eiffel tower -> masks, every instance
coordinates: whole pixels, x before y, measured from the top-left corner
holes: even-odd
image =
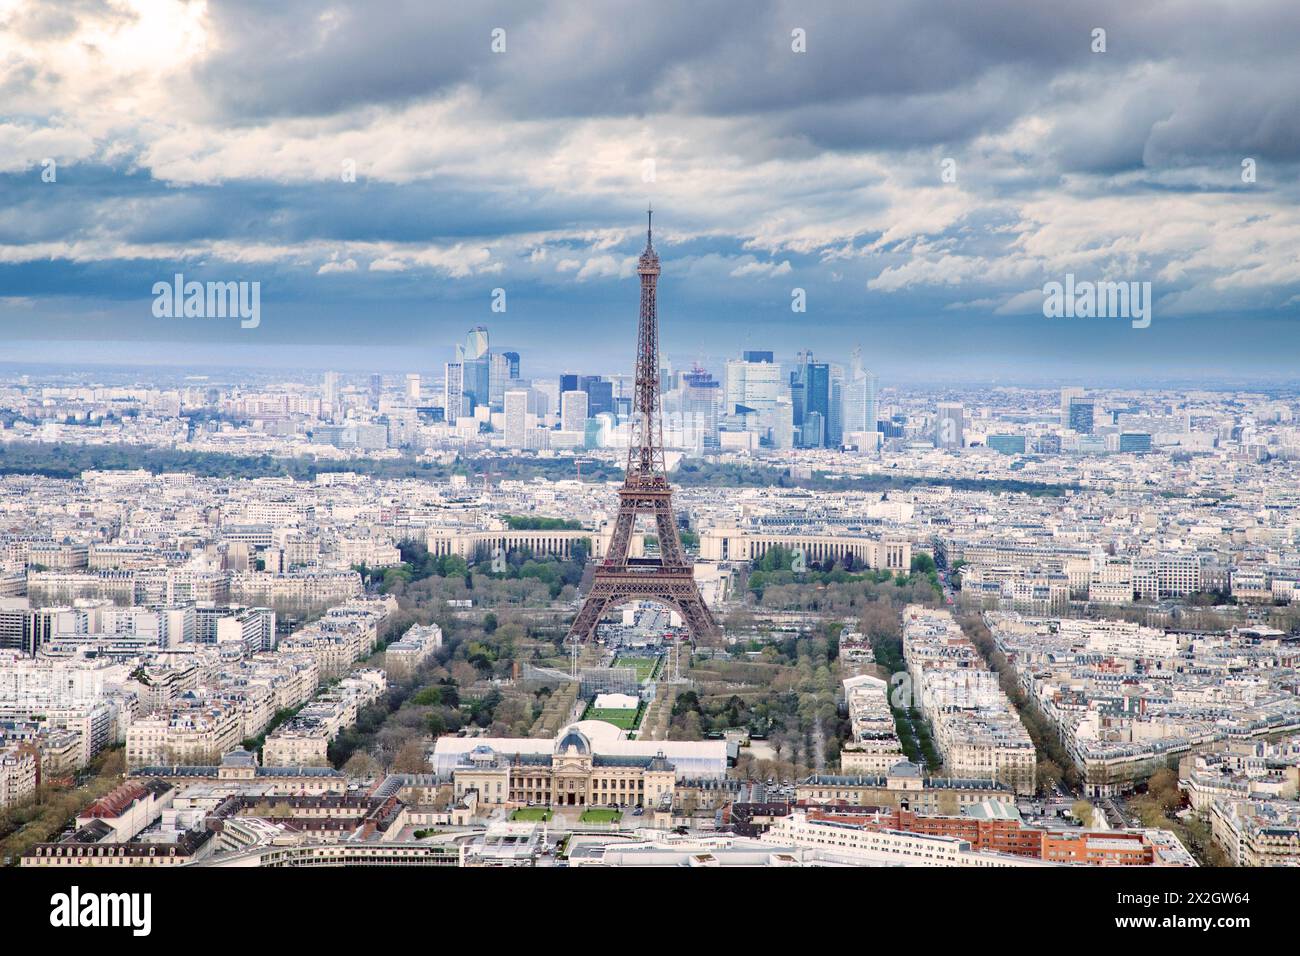
[[[652,600],[677,610],[694,640],[718,633],[718,627],[695,583],[691,564],[680,542],[664,460],[660,406],[659,356],[656,288],[661,265],[652,243],[652,212],[648,212],[647,244],[639,259],[640,297],[636,378],[625,482],[619,493],[619,510],[611,540],[603,561],[595,567],[593,586],[570,629],[567,640],[584,641],[593,636],[597,624],[605,611],[633,600]],[[659,558],[630,558],[629,550],[638,515],[652,516],[658,532]]]

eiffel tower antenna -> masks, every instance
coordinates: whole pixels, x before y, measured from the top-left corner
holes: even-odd
[[[636,374],[625,481],[619,492],[619,511],[604,560],[596,567],[592,587],[569,631],[569,640],[585,641],[591,638],[603,613],[616,607],[638,599],[652,600],[679,612],[693,640],[718,633],[718,627],[694,580],[692,564],[680,542],[665,461],[662,435],[657,300],[657,285],[661,262],[652,245],[652,209],[647,210],[647,244],[639,259],[640,293]],[[638,514],[653,517],[659,541],[659,557],[633,559],[629,554]]]

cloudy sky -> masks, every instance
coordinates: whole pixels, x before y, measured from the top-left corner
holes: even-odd
[[[635,257],[644,241],[644,208],[654,202],[665,349],[674,360],[713,362],[747,348],[814,352],[840,362],[860,342],[868,363],[897,376],[1284,376],[1293,373],[1300,333],[1300,6],[1292,0],[1045,3],[1040,0],[919,0],[825,4],[766,2],[392,2],[0,0],[0,360],[221,361],[434,370],[470,325],[487,324],[494,344],[523,350],[526,372],[630,366],[636,307]],[[1078,279],[1151,282],[1152,326],[1134,330],[1126,319],[1045,319],[1042,285],[1070,273]],[[253,330],[227,319],[154,317],[152,286],[180,272],[189,280],[261,282],[261,324]],[[805,290],[806,312],[791,311],[792,290]],[[491,311],[496,288],[505,289],[506,312]]]

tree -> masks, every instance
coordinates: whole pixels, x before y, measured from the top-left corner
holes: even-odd
[[[1178,785],[1178,778],[1176,773],[1167,767],[1155,772],[1148,781],[1148,794],[1165,813],[1171,813],[1175,811],[1182,805],[1183,797]]]
[[[349,778],[368,779],[374,777],[379,771],[379,765],[369,753],[363,750],[357,750],[348,760],[342,768]]]
[[[1043,792],[1049,792],[1060,784],[1063,774],[1061,767],[1051,759],[1038,761],[1036,773],[1038,789]]]
[[[1071,811],[1072,815],[1082,823],[1085,828],[1091,828],[1093,824],[1093,819],[1094,809],[1092,805],[1089,801],[1082,799],[1078,799],[1072,804]]]
[[[427,761],[425,744],[423,738],[412,738],[404,743],[398,751],[393,762],[392,771],[398,773],[414,773],[423,774],[429,772],[429,766]]]

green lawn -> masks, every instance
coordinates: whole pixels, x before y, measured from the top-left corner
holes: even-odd
[[[539,807],[517,808],[511,815],[511,821],[532,822],[546,822],[550,820],[552,816],[552,812],[549,808]]]
[[[580,818],[580,822],[591,824],[603,824],[614,823],[620,821],[622,816],[621,811],[605,808],[589,808],[583,812]]]
[[[589,707],[583,716],[584,721],[592,719],[606,721],[624,730],[631,730],[636,728],[641,708],[633,709],[614,709]]]
[[[635,669],[637,682],[642,683],[651,678],[659,662],[659,658],[617,656],[614,661],[612,666],[616,668],[630,667]]]

